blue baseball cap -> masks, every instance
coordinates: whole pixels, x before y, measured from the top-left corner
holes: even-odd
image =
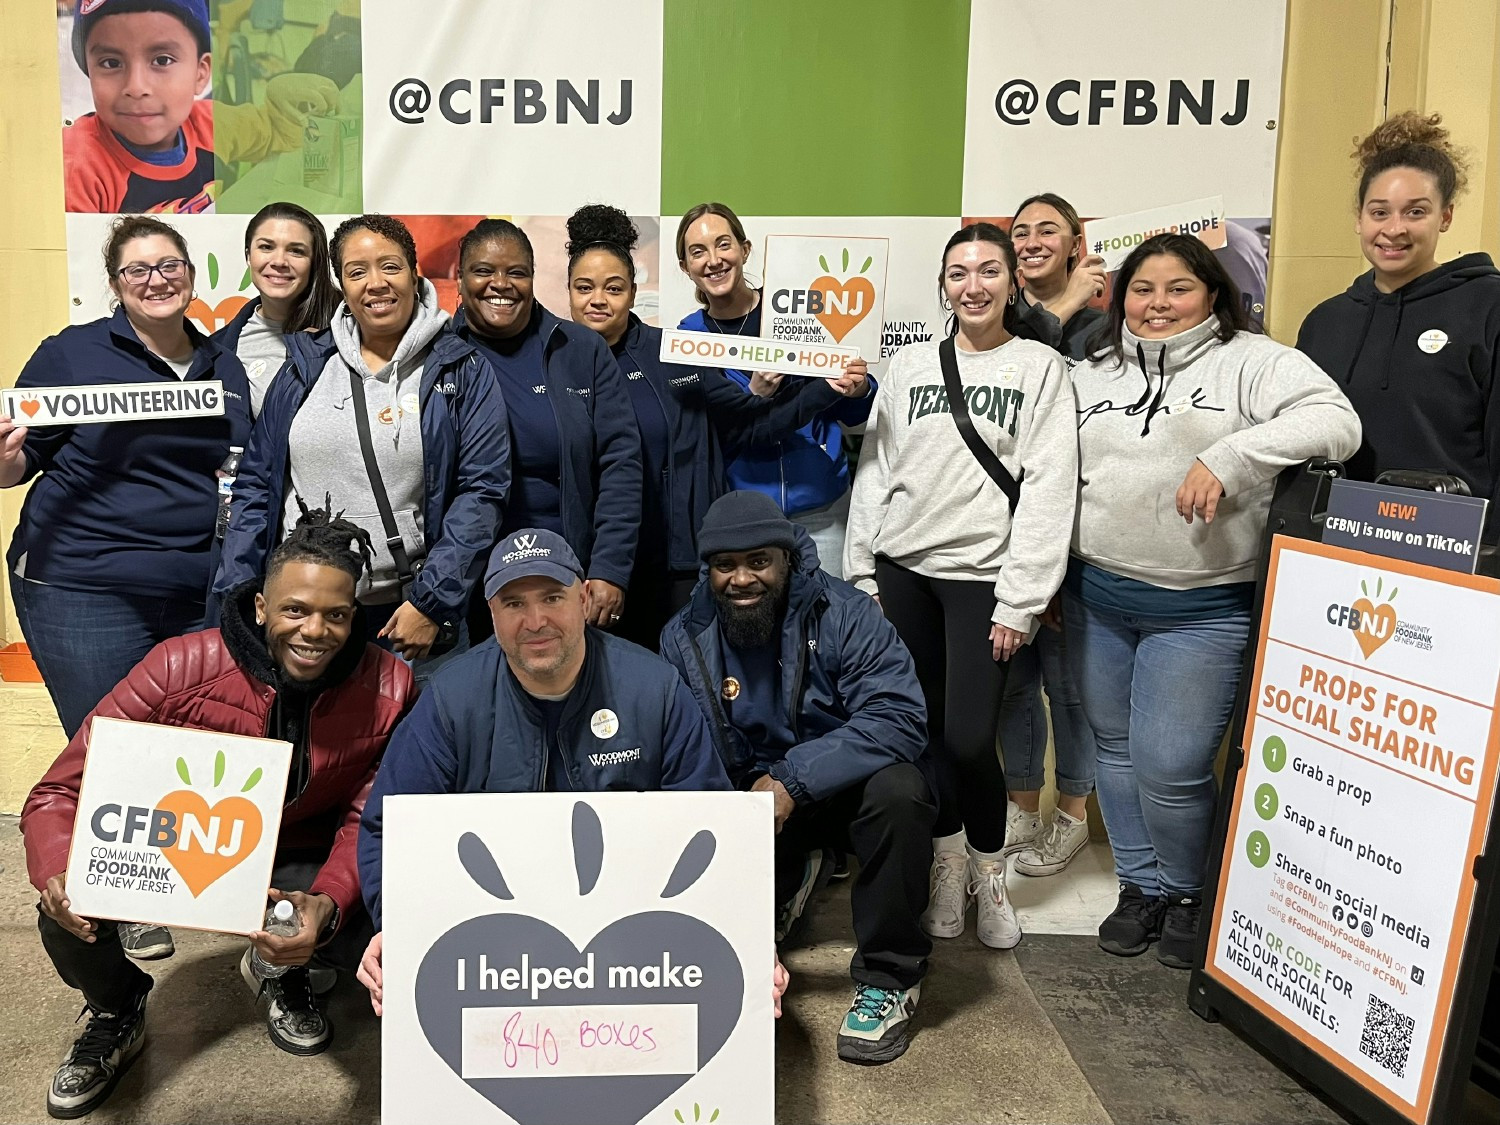
[[[553,532],[535,528],[527,528],[503,537],[492,551],[487,566],[484,583],[484,595],[487,601],[512,581],[523,577],[540,576],[551,578],[567,586],[584,577],[583,569],[576,555],[563,537]]]
[[[87,74],[88,69],[85,49],[89,31],[95,21],[109,15],[148,11],[164,12],[178,17],[196,36],[201,53],[211,52],[211,41],[207,0],[76,0],[71,44],[74,56],[81,69]]]

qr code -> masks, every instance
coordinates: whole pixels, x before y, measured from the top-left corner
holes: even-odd
[[[1407,1062],[1416,1021],[1372,994],[1367,1009],[1359,1047],[1360,1052],[1397,1077],[1403,1077]]]

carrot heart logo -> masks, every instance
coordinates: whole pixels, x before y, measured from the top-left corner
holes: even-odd
[[[29,417],[34,418],[41,408],[41,404],[39,400],[34,398],[20,400],[18,404],[21,411]]]
[[[1366,584],[1362,579],[1360,588],[1365,596],[1355,601],[1351,607],[1356,617],[1353,630],[1356,641],[1367,659],[1394,636],[1397,624],[1397,615],[1391,603],[1396,595],[1397,588],[1393,588],[1382,603],[1377,604],[1371,600]],[[1375,597],[1380,598],[1384,579],[1378,578]]]
[[[157,809],[174,817],[176,839],[161,848],[162,854],[179,874],[193,896],[197,896],[253,853],[261,837],[263,825],[260,809],[251,801],[240,794],[222,798],[210,807],[206,799],[194,789],[184,788],[169,793],[157,802]],[[221,750],[215,760],[215,787],[223,780],[225,757]],[[249,792],[261,780],[262,772],[258,767],[250,775],[240,793]],[[178,774],[186,785],[192,785],[186,761],[179,757],[176,764]]]
[[[814,314],[837,343],[841,342],[874,308],[876,295],[873,283],[863,276],[873,263],[873,257],[866,258],[857,275],[841,282],[832,276],[832,271],[823,255],[819,255],[818,261],[825,274],[810,283],[809,289],[823,295],[822,308]],[[849,250],[845,248],[842,255],[842,271],[847,272],[849,268]]]

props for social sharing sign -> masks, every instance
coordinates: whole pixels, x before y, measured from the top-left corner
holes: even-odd
[[[1475,889],[1474,869],[1494,802],[1496,759],[1495,707],[1500,651],[1469,640],[1500,634],[1500,582],[1277,536],[1274,544],[1239,781],[1213,920],[1207,971],[1245,1002],[1414,1121],[1426,1121]],[[1394,829],[1409,822],[1423,825],[1419,835]]]
[[[1089,220],[1085,225],[1084,235],[1087,252],[1103,257],[1106,271],[1117,271],[1132,250],[1146,240],[1158,234],[1177,233],[1195,236],[1211,249],[1223,248],[1227,238],[1224,203],[1222,195],[1115,217]]]
[[[691,1120],[693,1105],[725,1124],[774,1120],[772,1033],[772,806],[763,794],[624,793],[620,794],[498,794],[392,797],[385,806],[383,1091],[382,1120],[397,1125],[444,1120],[551,1125],[588,1121],[610,1125]]]
[[[65,387],[7,389],[0,392],[0,411],[19,425],[30,427],[222,416],[224,412],[224,390],[220,381],[193,381],[181,384],[149,383],[120,383]]]
[[[861,355],[857,348],[836,344],[786,343],[745,336],[664,329],[659,356],[663,362],[692,366],[704,366],[753,372],[775,372],[835,379],[841,376],[849,363]]]
[[[74,912],[82,916],[139,921],[230,933],[248,933],[261,929],[292,749],[287,742],[102,718],[93,721],[67,867],[67,888]]]
[[[890,240],[883,238],[851,238],[772,235],[766,239],[764,296],[769,304],[762,317],[762,338],[780,343],[844,344],[858,349],[860,355],[872,361],[880,356]]]

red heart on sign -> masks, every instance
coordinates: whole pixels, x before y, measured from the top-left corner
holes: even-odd
[[[18,404],[22,412],[29,417],[34,417],[42,407],[38,399],[33,398],[20,400]]]

